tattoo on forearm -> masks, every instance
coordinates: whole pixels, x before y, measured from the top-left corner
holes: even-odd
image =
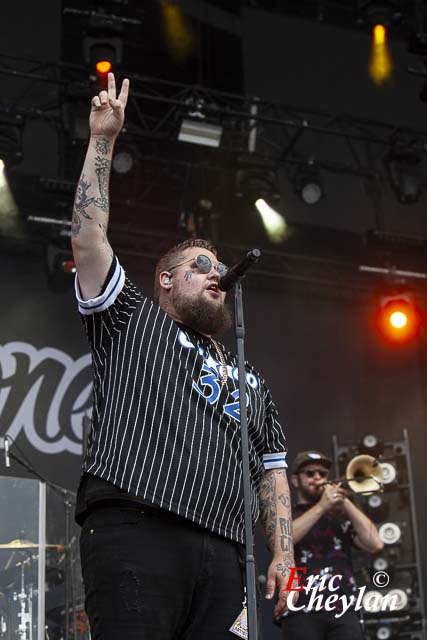
[[[97,176],[99,189],[99,198],[95,198],[94,204],[104,212],[108,212],[109,205],[108,196],[108,190],[111,162],[111,161],[99,155],[95,157],[95,172]]]
[[[87,193],[91,185],[90,183],[85,181],[85,177],[82,172],[77,188],[72,218],[72,222],[71,231],[73,235],[78,235],[80,231],[82,222],[82,218],[92,219],[86,211],[86,208],[94,202],[95,198],[91,197],[88,197]]]
[[[106,246],[111,257],[113,257],[114,254],[111,246],[108,240],[107,235],[107,229],[106,225],[99,223],[98,225],[102,232],[103,236],[103,244]]]
[[[281,494],[277,497],[285,508],[290,509],[290,499],[289,495],[283,494]]]
[[[111,145],[107,138],[104,138],[100,137],[102,138],[97,138],[95,144],[95,148],[96,152],[105,155],[109,154],[111,151]]]
[[[274,552],[276,529],[277,510],[276,497],[276,481],[274,473],[266,473],[263,478],[261,483],[259,495],[260,495],[260,518],[266,537],[268,548]]]
[[[279,517],[280,535],[280,547],[282,552],[291,552],[293,547],[292,546],[292,529],[291,520],[285,518]]]

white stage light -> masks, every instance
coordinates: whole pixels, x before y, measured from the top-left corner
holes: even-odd
[[[261,198],[256,200],[255,205],[261,216],[262,221],[267,234],[270,240],[275,243],[279,243],[284,239],[286,232],[286,222],[282,215],[276,211],[263,199]]]

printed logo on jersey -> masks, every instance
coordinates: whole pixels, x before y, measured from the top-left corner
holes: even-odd
[[[188,349],[197,349],[204,360],[204,363],[198,380],[193,382],[193,388],[210,404],[216,404],[220,395],[222,386],[221,382],[222,372],[221,363],[201,347],[196,347],[190,340],[184,331],[180,330],[178,336],[178,340],[182,347]],[[240,422],[240,413],[239,390],[236,389],[230,393],[233,401],[225,404],[223,408],[224,412],[237,422]],[[254,389],[259,389],[259,380],[252,372],[246,372],[246,384]],[[238,372],[237,368],[227,364],[227,370],[228,378],[238,382]],[[246,406],[249,406],[249,395],[246,393]]]

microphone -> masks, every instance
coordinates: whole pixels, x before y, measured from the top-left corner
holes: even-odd
[[[226,292],[232,289],[239,279],[243,277],[248,269],[260,259],[262,253],[257,249],[253,249],[248,252],[244,259],[236,265],[230,269],[219,279],[218,286],[220,290]]]
[[[9,442],[7,436],[5,436],[4,439],[4,445],[5,461],[5,465],[8,469],[10,466],[9,447]]]

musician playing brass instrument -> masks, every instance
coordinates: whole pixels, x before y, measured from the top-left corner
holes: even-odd
[[[302,590],[293,611],[288,611],[281,619],[282,635],[285,640],[317,640],[361,640],[363,636],[359,618],[353,607],[346,604],[355,603],[356,588],[351,561],[351,553],[353,545],[371,554],[378,552],[384,547],[374,523],[350,500],[341,482],[327,480],[332,463],[328,457],[317,451],[304,451],[297,454],[291,469],[291,481],[297,492],[297,502],[293,508],[293,536],[295,551],[295,566],[302,569],[298,574]]]

